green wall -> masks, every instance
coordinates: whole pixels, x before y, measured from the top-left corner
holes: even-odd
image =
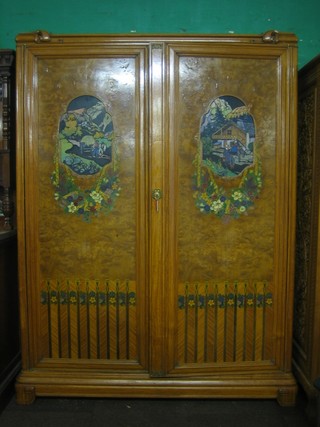
[[[18,33],[29,32],[39,29],[43,29],[53,33],[128,33],[132,32],[141,33],[172,33],[185,34],[212,33],[259,34],[271,29],[295,33],[299,40],[299,68],[320,53],[320,0],[172,0],[118,0],[114,1],[104,0],[0,0],[0,48],[15,49],[15,37]]]

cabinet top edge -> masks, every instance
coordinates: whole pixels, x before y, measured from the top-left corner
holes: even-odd
[[[229,43],[270,44],[274,45],[289,44],[295,45],[298,40],[296,35],[292,33],[280,32],[272,30],[259,34],[142,34],[138,33],[116,34],[52,34],[46,31],[40,30],[30,33],[21,33],[16,36],[16,40],[17,46],[29,44],[79,44],[103,44],[113,42],[124,43],[128,42],[133,43],[133,42],[145,44],[160,42],[174,43],[175,42],[196,42],[219,43]]]

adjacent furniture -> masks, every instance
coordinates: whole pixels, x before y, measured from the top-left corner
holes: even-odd
[[[15,51],[0,49],[0,232],[13,229],[14,197],[15,175],[15,96]]]
[[[293,357],[295,374],[306,392],[310,400],[314,400],[317,394],[314,384],[320,375],[320,297],[319,269],[320,265],[319,226],[320,177],[319,172],[320,148],[320,55],[302,68],[299,72],[298,123],[298,150],[299,160],[298,164],[297,217],[296,273],[295,278],[294,327],[294,345]]]
[[[21,369],[21,362],[19,328],[18,298],[17,257],[17,244],[16,231],[13,230],[9,232],[0,232],[0,343],[1,347],[0,358],[0,412],[13,394],[15,378]]]
[[[21,368],[20,342],[19,337],[18,286],[17,239],[17,234],[14,227],[13,212],[14,201],[15,147],[15,52],[11,50],[0,50],[0,348],[0,412],[13,394],[15,378]]]
[[[320,427],[320,378],[317,378],[314,383],[314,385],[317,390],[316,408],[316,417],[317,427]]]
[[[296,181],[296,110],[297,40],[295,35],[273,31],[260,35],[190,35],[54,35],[40,31],[17,36],[18,135],[17,139],[19,262],[21,329],[23,364],[16,386],[18,403],[31,403],[36,396],[77,396],[209,398],[275,398],[283,405],[294,405],[297,388],[291,369]]]

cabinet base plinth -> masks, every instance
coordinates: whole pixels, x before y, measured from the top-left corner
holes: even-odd
[[[146,375],[129,376],[121,375],[107,377],[101,374],[74,374],[66,373],[60,376],[56,373],[46,372],[25,371],[18,377],[16,386],[17,402],[23,404],[31,404],[37,396],[75,397],[146,398],[227,399],[276,399],[281,406],[295,406],[297,387],[294,377],[290,374],[279,375],[275,378],[256,375],[250,377],[238,376],[225,378],[221,376],[208,379],[196,378],[151,378]]]
[[[289,387],[280,387],[278,391],[277,400],[280,406],[287,407],[294,406],[296,402],[297,388]]]
[[[24,405],[28,405],[33,403],[36,397],[36,390],[34,386],[24,385],[20,384],[16,384],[15,391],[16,389],[16,400],[18,404]]]

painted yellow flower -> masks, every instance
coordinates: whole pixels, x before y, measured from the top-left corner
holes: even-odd
[[[224,206],[222,201],[221,200],[217,200],[212,203],[211,208],[215,213],[219,212],[219,211],[224,208],[222,207]]]
[[[104,199],[103,198],[100,193],[94,190],[94,191],[91,192],[90,195],[95,202],[98,203],[102,203],[100,202]]]
[[[77,211],[77,207],[75,206],[73,202],[71,202],[68,206],[68,211],[71,213],[73,213]]]
[[[241,201],[243,197],[243,194],[239,191],[235,191],[232,195],[233,199],[236,200]]]

